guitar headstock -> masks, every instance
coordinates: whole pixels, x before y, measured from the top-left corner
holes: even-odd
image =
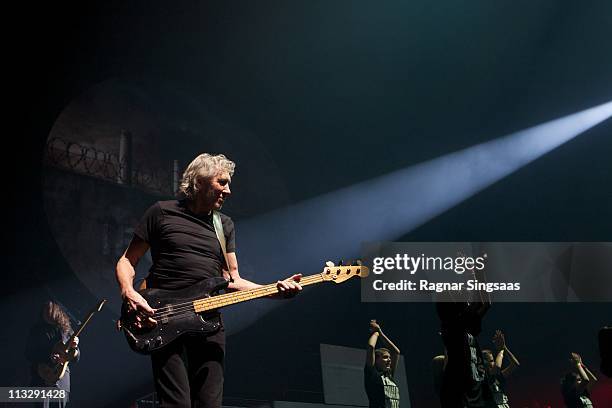
[[[360,264],[347,266],[343,265],[336,266],[330,263],[324,268],[321,274],[324,281],[331,281],[336,283],[340,283],[346,281],[354,276],[358,276],[365,279],[369,274],[369,269],[365,266]]]
[[[101,311],[102,307],[103,307],[107,300],[105,299],[104,299],[100,301],[96,307],[96,311]]]

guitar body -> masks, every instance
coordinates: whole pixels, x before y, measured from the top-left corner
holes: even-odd
[[[37,369],[38,374],[44,381],[46,385],[51,386],[55,385],[65,374],[68,366],[69,361],[66,361],[62,363],[51,363],[47,364],[43,363],[38,364]],[[52,354],[66,355],[66,345],[60,341],[54,346]]]
[[[192,303],[196,300],[213,296],[227,287],[228,283],[224,278],[210,278],[182,290],[144,289],[138,291],[152,308],[157,310],[153,317],[158,323],[153,327],[136,327],[136,320],[137,313],[127,307],[127,303],[123,303],[120,323],[120,327],[123,331],[130,347],[135,351],[141,354],[149,354],[159,350],[181,336],[190,333],[199,333],[205,335],[215,334],[221,327],[220,313],[215,310],[197,314]]]

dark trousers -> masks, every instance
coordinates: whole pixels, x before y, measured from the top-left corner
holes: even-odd
[[[155,387],[161,408],[220,408],[222,401],[224,356],[225,352],[225,338],[223,330],[209,338],[195,335],[187,335],[180,338],[159,351],[151,354]]]

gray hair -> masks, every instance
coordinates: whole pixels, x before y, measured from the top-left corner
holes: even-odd
[[[228,159],[223,154],[213,155],[204,153],[197,156],[187,167],[183,174],[178,191],[185,196],[189,200],[193,199],[198,191],[198,178],[208,178],[213,177],[221,173],[227,172],[231,177],[234,173],[235,163]]]

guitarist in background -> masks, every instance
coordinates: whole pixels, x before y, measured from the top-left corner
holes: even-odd
[[[230,281],[228,289],[238,291],[257,288],[261,286],[240,277],[236,254],[234,224],[230,218],[220,213],[222,233],[226,243],[226,258],[216,232],[212,212],[220,210],[226,199],[231,195],[230,184],[236,164],[222,155],[200,154],[189,164],[182,177],[180,188],[182,199],[157,202],[147,210],[134,232],[134,236],[127,249],[117,263],[116,276],[124,301],[140,315],[136,323],[144,327],[158,323],[151,317],[154,311],[146,301],[133,287],[136,266],[139,260],[150,248],[153,263],[146,281],[147,287],[171,290],[180,290],[208,278],[223,276]],[[221,406],[223,382],[223,363],[225,351],[225,335],[223,328],[218,332],[208,337],[200,335],[185,335],[151,355],[155,388],[162,407],[199,407],[216,408]],[[300,281],[301,275],[297,274],[276,283],[280,296],[289,298],[301,290]]]
[[[31,364],[32,372],[32,386],[39,387],[46,387],[53,386],[70,392],[70,367],[68,366],[64,376],[51,385],[45,377],[50,368],[57,364],[61,364],[67,361],[77,360],[81,357],[78,347],[79,340],[76,336],[69,345],[67,354],[56,349],[65,347],[55,347],[61,342],[65,344],[70,338],[73,333],[69,317],[60,305],[52,301],[47,301],[43,306],[39,319],[31,329],[26,344],[26,357]],[[63,400],[44,401],[42,406],[66,408],[68,397]]]

